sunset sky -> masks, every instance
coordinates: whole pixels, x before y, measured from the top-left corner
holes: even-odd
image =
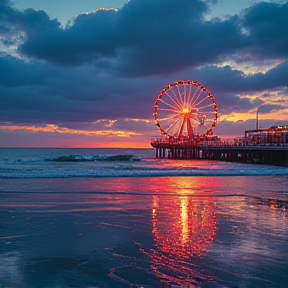
[[[153,106],[158,94],[167,84],[180,80],[193,80],[204,84],[214,95],[218,106],[219,116],[218,124],[213,131],[221,137],[243,136],[246,129],[255,129],[255,111],[259,108],[259,124],[260,128],[288,124],[288,1],[218,0],[94,0],[75,0],[0,0],[0,147],[150,147],[150,137],[161,137],[153,119]]]

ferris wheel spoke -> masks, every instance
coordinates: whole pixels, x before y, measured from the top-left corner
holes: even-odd
[[[198,85],[194,93],[193,94],[193,95],[189,103],[190,106],[192,106],[192,104],[194,101],[195,96],[197,92],[199,89]]]
[[[189,85],[189,89],[187,103],[189,106],[190,104],[191,99],[192,85]]]
[[[158,108],[158,110],[167,111],[173,112],[176,113],[174,112],[179,113],[179,110],[172,109],[166,108]]]
[[[183,117],[179,120],[181,121],[178,121],[177,125],[174,126],[173,130],[173,134],[178,136],[178,138],[181,134],[181,128],[183,125],[184,120]]]
[[[181,105],[177,102],[175,100],[168,92],[167,94],[167,90],[165,93],[177,107],[181,110]]]
[[[157,119],[160,121],[167,121],[171,120],[180,116],[179,114],[176,114],[165,118]]]
[[[173,128],[173,133],[178,135],[179,137],[179,132],[181,128],[181,127],[183,124],[184,119],[182,115],[181,116],[179,119],[179,122],[178,120],[176,124],[175,122],[175,126]]]
[[[186,85],[183,85],[183,94],[184,102],[183,100],[184,106],[185,108],[187,105],[187,96]]]
[[[176,110],[176,112],[179,108],[178,107],[166,102],[162,99],[161,98],[157,101],[160,101],[164,103],[166,105]]]
[[[171,90],[175,98],[175,100],[176,98],[178,102],[181,108],[182,108],[183,104],[181,96],[180,99],[172,88]]]
[[[202,89],[198,87],[198,92],[199,90],[198,95],[195,100],[191,103],[191,106],[194,107],[194,104],[197,102],[201,95],[203,91]]]
[[[179,97],[181,100],[182,106],[185,106],[184,101],[182,97],[181,93],[179,89],[179,85],[176,86]]]
[[[171,128],[173,133],[174,132],[173,128],[175,128],[175,127],[179,121],[180,121],[182,117],[180,115],[178,119],[177,119],[172,123],[171,123],[167,129],[167,131],[168,133]]]
[[[197,117],[191,118],[189,119],[192,120],[195,124],[200,125],[198,124],[203,125],[204,125],[204,123],[205,119],[203,122],[203,118],[202,118],[197,115],[194,115]]]
[[[199,123],[199,119],[197,118],[191,118],[193,117],[189,118],[190,120],[191,121],[192,121],[196,124],[198,125]]]
[[[166,130],[169,135],[174,135],[175,133],[175,129],[176,131],[175,127],[177,127],[177,123],[181,120],[179,119],[176,120],[176,121],[170,124]]]
[[[195,103],[193,107],[196,107],[202,103],[206,100],[210,98],[209,94],[208,96],[207,96],[197,103]]]
[[[197,108],[198,110],[203,109],[208,107],[212,107],[215,105],[212,103],[204,106],[200,106],[202,107]]]

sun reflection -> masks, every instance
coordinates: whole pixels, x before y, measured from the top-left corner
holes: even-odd
[[[189,275],[193,275],[193,268],[189,267],[191,259],[203,256],[208,253],[208,249],[212,244],[217,232],[217,224],[216,213],[210,197],[193,197],[191,193],[187,194],[187,189],[188,185],[195,185],[195,181],[189,183],[188,178],[183,178],[177,182],[178,189],[175,189],[175,195],[154,195],[152,205],[152,233],[154,237],[154,244],[148,253],[151,259],[151,267],[158,276],[163,277],[167,277],[174,281],[178,281],[181,276],[186,280]],[[164,187],[171,187],[168,183],[163,183]],[[170,277],[174,273],[176,278]],[[169,178],[162,180],[168,182]],[[170,276],[165,274],[169,271]]]
[[[188,201],[188,197],[182,196],[181,198],[180,196],[181,204],[181,223],[180,221],[182,228],[182,245],[185,245],[188,241],[189,234],[188,211],[187,206]]]
[[[153,207],[152,212],[152,223],[153,225],[152,232],[154,236],[156,250],[181,258],[199,257],[205,254],[207,249],[212,243],[215,237],[217,229],[216,216],[215,211],[211,203],[206,199],[194,199],[190,196],[181,196],[175,201],[166,201],[169,199],[161,199],[161,196],[155,196],[160,203],[159,208]]]

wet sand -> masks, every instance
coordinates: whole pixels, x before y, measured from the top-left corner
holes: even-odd
[[[238,177],[206,177],[210,181],[205,181],[188,177],[168,178],[126,178],[108,181],[101,179],[72,179],[53,180],[55,192],[50,190],[53,185],[52,180],[35,180],[34,191],[8,192],[0,192],[0,279],[1,287],[131,287],[134,283],[149,285],[153,287],[163,287],[163,280],[181,285],[188,282],[195,287],[286,287],[288,282],[287,270],[288,264],[288,223],[286,193],[281,188],[286,179],[280,177],[270,188],[262,181],[266,190],[260,196],[256,189],[252,192],[246,191],[248,187],[259,187],[261,177],[249,177],[250,185]],[[160,179],[165,186],[156,185]],[[22,189],[29,183],[22,181]],[[81,193],[79,187],[84,188]]]

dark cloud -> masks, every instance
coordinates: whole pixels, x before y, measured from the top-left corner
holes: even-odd
[[[279,110],[284,108],[286,108],[281,105],[269,104],[263,104],[265,105],[261,105],[259,108],[259,112],[262,113],[269,113],[273,111],[274,110]]]
[[[32,63],[28,61],[24,61],[11,56],[4,56],[0,58],[0,85],[9,86],[13,86],[34,85],[32,84],[41,85],[45,85],[47,82],[47,78],[55,77],[56,75],[51,74],[47,66],[42,63]]]
[[[175,75],[166,77],[123,78],[103,73],[97,68],[91,65],[71,68],[63,68],[37,62],[28,62],[11,57],[2,57],[0,61],[0,65],[6,69],[0,70],[0,81],[1,121],[18,121],[34,123],[39,122],[43,123],[90,122],[104,118],[152,118],[153,104],[160,90],[173,80]],[[242,73],[227,67],[210,66],[191,71],[191,75],[210,89],[216,98],[220,114],[225,114],[233,111],[245,112],[265,104],[265,94],[262,98],[253,99],[241,96],[242,93],[254,91],[253,82],[262,91],[259,83],[263,82],[263,88],[268,81],[270,87],[278,87],[278,80],[276,76],[274,85],[271,74],[282,71],[284,64],[280,65],[260,77],[258,74],[247,77]],[[282,107],[281,103],[275,103],[274,109]]]
[[[98,11],[94,13],[79,15],[72,24],[64,29],[60,27],[60,23],[54,19],[50,19],[44,11],[36,11],[29,9],[22,12],[11,9],[7,13],[6,22],[18,26],[26,35],[24,41],[19,47],[19,52],[26,56],[45,60],[64,65],[74,65],[93,60],[96,64],[100,57],[104,56],[114,60],[113,68],[128,75],[149,75],[176,71],[184,67],[194,66],[216,60],[219,55],[233,51],[239,47],[243,46],[244,38],[234,19],[223,21],[217,20],[206,22],[203,17],[208,10],[208,5],[199,0],[188,0],[182,1],[180,6],[177,0],[161,0],[157,1],[151,0],[131,0],[118,12],[112,11]],[[6,10],[10,8],[6,6]]]
[[[45,32],[49,31],[54,32],[60,28],[60,22],[55,19],[51,19],[47,14],[47,13],[42,10],[37,11],[33,9],[27,9],[23,11],[20,11],[12,7],[9,1],[5,0],[1,0],[0,7],[0,30],[7,31],[11,32],[10,37],[20,32],[25,32],[28,36],[34,33]]]
[[[278,87],[288,87],[288,61],[284,61],[264,74],[265,73],[248,74],[247,76],[244,72],[234,69],[229,66],[220,67],[214,66],[208,66],[194,70],[195,77],[201,82],[206,83],[209,87],[213,87],[213,91],[216,93],[232,92],[237,93],[249,92],[262,91],[272,89]]]
[[[216,100],[218,108],[220,115],[223,114],[228,114],[232,112],[236,112],[240,113],[242,112],[246,112],[259,106],[264,104],[265,103],[262,99],[256,98],[258,99],[253,99],[246,97],[242,97],[238,95],[234,94],[218,94],[216,98]]]
[[[69,66],[78,64],[83,62],[87,62],[92,59],[96,60],[99,55],[103,56],[112,55],[115,53],[116,44],[111,33],[109,33],[113,25],[113,14],[117,13],[113,11],[98,11],[97,13],[86,15],[79,15],[76,19],[72,26],[65,29],[58,27],[48,27],[45,29],[34,31],[27,33],[26,40],[19,48],[20,52],[27,56],[34,57]]]
[[[256,4],[247,10],[243,18],[243,25],[247,30],[251,44],[251,45],[247,51],[255,55],[259,58],[265,59],[266,58],[279,58],[288,56],[288,39],[287,35],[288,19],[288,2],[282,5],[273,3],[261,2]]]
[[[158,91],[155,84],[156,81],[152,79],[143,79],[135,80],[124,78],[116,78],[112,75],[105,74],[101,74],[99,70],[92,66],[87,66],[79,68],[62,68],[41,63],[33,62],[27,62],[11,57],[2,57],[0,61],[1,68],[0,73],[0,98],[1,106],[0,121],[18,121],[28,123],[44,123],[51,122],[55,123],[64,122],[90,122],[98,119],[115,117],[150,118],[153,104]]]
[[[11,8],[6,0],[0,5],[2,29],[6,29],[17,26],[25,35],[21,45],[19,45],[19,52],[28,57],[41,59],[62,65],[74,66],[82,63],[93,62],[97,67],[123,75],[133,76],[166,74],[178,71],[184,68],[200,66],[212,62],[216,63],[223,56],[243,52],[259,57],[277,58],[287,56],[288,46],[288,38],[286,34],[288,25],[288,4],[259,3],[246,10],[241,17],[235,16],[225,19],[213,19],[209,21],[205,20],[205,16],[208,12],[212,1],[190,0],[177,1],[173,0],[131,0],[117,12],[113,10],[107,11],[100,10],[94,13],[78,15],[68,27],[62,28],[59,21],[50,18],[45,12],[28,9],[22,12]]]

